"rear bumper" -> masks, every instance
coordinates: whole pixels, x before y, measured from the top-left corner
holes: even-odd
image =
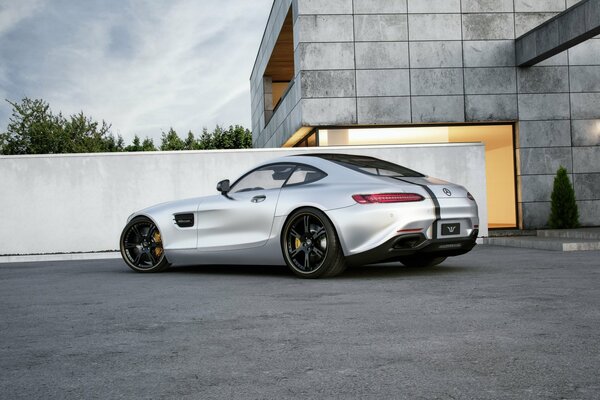
[[[381,245],[373,249],[346,257],[347,263],[351,265],[362,265],[396,260],[400,257],[417,254],[428,254],[441,257],[456,256],[464,254],[468,252],[475,246],[478,233],[478,229],[474,229],[469,236],[465,237],[446,239],[428,239],[422,234],[411,234],[395,236]]]

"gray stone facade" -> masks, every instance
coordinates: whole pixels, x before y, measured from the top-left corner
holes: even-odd
[[[600,225],[600,38],[593,38],[531,67],[516,68],[515,39],[575,4],[575,0],[275,0],[251,78],[253,138],[255,147],[281,147],[300,128],[422,124],[440,124],[506,122],[515,124],[518,195],[518,205],[522,227],[531,228],[545,226],[549,212],[553,177],[560,164],[569,170],[576,192],[583,225]],[[294,81],[270,120],[265,119],[263,75],[284,20],[290,9],[292,14],[294,41]]]

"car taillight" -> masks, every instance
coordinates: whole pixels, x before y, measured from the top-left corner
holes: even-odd
[[[383,193],[379,194],[358,194],[351,196],[356,202],[361,204],[380,203],[389,203],[412,202],[416,202],[424,200],[424,197],[418,194],[414,193]]]
[[[471,193],[469,192],[467,192],[467,198],[473,201],[475,201],[475,200]]]

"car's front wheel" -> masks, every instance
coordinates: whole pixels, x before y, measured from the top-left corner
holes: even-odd
[[[399,260],[404,266],[409,267],[432,267],[437,265],[443,262],[447,257],[438,257],[426,255],[414,255],[410,256],[400,257]]]
[[[331,277],[343,272],[346,266],[345,258],[333,225],[324,213],[316,209],[310,208],[302,208],[292,213],[285,225],[282,232],[281,242],[283,254],[286,263],[293,273],[302,278],[308,278]]]
[[[120,240],[120,249],[123,259],[130,268],[137,272],[160,272],[166,269],[169,265],[164,253],[161,234],[154,222],[148,218],[144,217],[136,217],[129,222],[123,230]]]

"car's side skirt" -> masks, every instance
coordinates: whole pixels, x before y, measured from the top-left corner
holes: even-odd
[[[165,254],[169,262],[173,265],[274,265],[285,265],[279,241],[279,236],[270,238],[264,246],[243,249],[224,251],[199,251],[195,249],[171,250],[165,249]]]

